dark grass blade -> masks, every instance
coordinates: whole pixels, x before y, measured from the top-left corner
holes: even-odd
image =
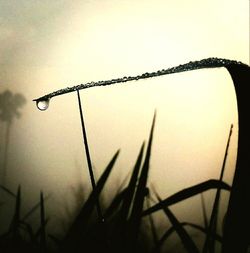
[[[208,232],[208,229],[205,228],[199,225],[192,223],[186,222],[181,225],[185,226],[189,226],[198,230],[204,233],[205,234],[209,233]],[[222,236],[218,235],[220,234],[214,233],[216,234],[211,234],[211,235],[214,239],[215,240],[221,243],[222,243]]]
[[[129,245],[129,242],[125,241],[128,239],[127,236],[128,229],[127,222],[130,210],[132,206],[133,201],[137,183],[138,179],[139,172],[141,167],[144,146],[144,142],[142,145],[134,166],[128,185],[122,192],[115,197],[107,211],[105,216],[115,212],[119,209],[117,208],[120,207],[119,212],[114,216],[113,225],[114,225],[112,230],[111,231],[113,239],[113,247],[117,249],[118,250],[124,243]]]
[[[49,221],[49,218],[46,218],[44,221],[43,226],[40,226],[37,230],[35,234],[35,237],[38,241],[40,238],[40,243],[41,241],[41,235],[43,232],[44,229],[45,231],[46,232],[46,227]],[[44,234],[48,235],[46,233]]]
[[[16,198],[16,194],[15,194],[7,188],[1,185],[0,184],[0,189],[7,193],[11,196],[15,198]]]
[[[217,229],[217,223],[219,208],[220,197],[221,189],[218,188],[216,192],[216,194],[212,210],[210,218],[209,226],[208,227],[208,231],[204,244],[203,249],[203,253],[208,253],[206,252],[214,253],[215,251],[215,242],[211,234],[215,234]],[[226,162],[228,153],[229,146],[233,128],[233,125],[231,125],[228,138],[224,156],[221,171],[219,181],[222,182],[225,169]]]
[[[131,219],[139,220],[143,207],[144,198],[145,196],[145,192],[147,181],[149,168],[149,164],[150,160],[152,143],[153,138],[153,134],[155,123],[156,114],[155,113],[152,124],[151,129],[148,146],[147,149],[145,159],[140,175],[137,189],[136,191],[134,203],[131,214]]]
[[[38,203],[33,206],[30,210],[31,211],[29,211],[23,216],[22,221],[25,221],[26,220],[34,213],[40,208],[41,204],[40,200]],[[44,197],[43,201],[45,202],[48,198],[49,199],[50,196],[45,196],[47,197]]]
[[[187,251],[187,252],[192,253],[199,253],[199,251],[191,237],[189,235],[181,224],[173,213],[169,208],[165,206],[163,209],[164,212],[168,218],[172,225],[174,229],[178,235],[181,240],[183,245]],[[155,193],[157,197],[158,201],[162,201],[160,197],[159,197],[157,193]]]
[[[154,245],[157,245],[158,240],[157,231],[152,214],[149,214],[149,221],[152,234],[153,241]],[[146,199],[146,205],[149,210],[150,207],[150,192]]]
[[[122,192],[121,191],[125,190],[123,189],[126,188],[126,183],[129,177],[130,174],[129,171],[122,181],[119,186],[116,190],[117,195],[118,194]]]
[[[37,242],[35,234],[31,225],[25,222],[21,221],[20,222],[20,228],[29,235],[29,242],[33,244],[33,245],[37,244]]]
[[[111,216],[116,212],[118,211],[119,207],[124,199],[127,193],[127,188],[126,188],[123,190],[114,197],[109,206],[104,213],[104,217],[105,219]]]
[[[62,241],[55,236],[51,234],[48,234],[48,238],[49,238],[57,245],[55,246],[59,246],[61,242]]]
[[[122,207],[121,212],[121,220],[125,221],[128,217],[130,208],[132,204],[133,198],[136,190],[136,186],[138,178],[139,173],[141,166],[143,156],[143,152],[145,144],[144,142],[141,147],[140,151],[133,169],[131,177],[127,188],[126,193]]]
[[[84,120],[82,107],[81,102],[80,93],[78,89],[77,91],[78,103],[82,129],[83,138],[84,148],[85,146],[85,151],[87,162],[90,178],[91,183],[93,190],[95,189],[96,185],[92,164],[89,148],[87,136]],[[103,218],[103,217],[99,201],[99,198],[97,198],[96,201],[96,207],[98,215],[99,220],[102,220]]]
[[[179,202],[187,199],[201,193],[210,189],[216,189],[220,188],[221,189],[228,190],[228,192],[231,188],[229,185],[224,182],[218,181],[220,180],[211,179],[206,181],[182,190],[161,201],[155,205],[150,208],[146,210],[142,213],[143,216],[148,215],[154,212],[158,211],[162,209],[166,206],[169,206],[175,204]]]
[[[46,238],[46,221],[45,214],[44,201],[43,192],[41,192],[40,195],[40,218],[41,226],[40,243],[41,251],[44,252],[46,252],[47,245]]]
[[[83,238],[84,234],[85,234],[88,221],[91,215],[96,204],[96,202],[109,176],[117,158],[119,154],[119,150],[118,150],[113,157],[110,162],[107,166],[102,175],[98,181],[96,186],[94,190],[93,190],[81,209],[80,212],[74,221],[68,233],[64,239],[63,243],[61,248],[62,252],[67,252],[70,250],[74,250],[70,247],[75,247],[76,250],[79,246],[80,248],[79,244]]]
[[[159,252],[161,247],[163,246],[163,242],[164,244],[170,236],[175,232],[175,228],[173,226],[169,228],[157,242],[156,246],[153,248],[152,252]],[[193,223],[187,222],[180,222],[181,226],[188,226],[200,231],[205,234],[207,234],[208,230],[205,228],[199,225]],[[221,236],[217,234],[212,234],[215,240],[221,243],[222,243],[222,236]]]
[[[228,207],[224,230],[223,239],[222,253],[244,253],[248,251],[249,245],[250,223],[250,207],[249,203],[250,195],[250,186],[249,182],[250,174],[249,166],[250,162],[250,156],[249,141],[250,137],[249,104],[249,91],[250,67],[246,65],[231,64],[226,67],[230,74],[234,84],[237,100],[239,133],[238,134],[238,148],[237,157],[233,181]]]
[[[153,119],[153,120],[150,133],[149,140],[146,152],[144,163],[142,167],[139,179],[138,186],[136,191],[132,209],[131,214],[129,221],[130,226],[129,231],[130,240],[129,240],[132,245],[135,245],[138,236],[140,224],[141,222],[141,214],[142,214],[145,195],[148,191],[146,186],[148,177],[149,168],[149,164],[151,155],[151,151],[153,138],[154,126],[155,126],[156,112],[155,113]]]
[[[204,226],[207,230],[208,226],[208,220],[207,216],[206,207],[204,199],[204,196],[202,192],[201,195],[201,201],[202,211],[204,222]]]
[[[10,227],[10,232],[12,233],[14,241],[19,235],[19,226],[20,220],[21,204],[21,187],[19,184],[17,192],[16,197],[15,211]]]

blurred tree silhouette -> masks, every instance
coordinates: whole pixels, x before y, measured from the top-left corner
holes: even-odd
[[[7,123],[6,124],[5,144],[4,151],[3,159],[2,176],[1,183],[4,187],[6,184],[7,170],[8,150],[10,134],[10,130],[12,122],[15,117],[20,118],[22,114],[17,110],[21,107],[26,103],[26,99],[25,98],[22,94],[18,93],[14,94],[11,91],[7,90],[2,93],[0,93],[0,120]]]

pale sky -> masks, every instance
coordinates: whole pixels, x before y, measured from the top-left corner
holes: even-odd
[[[24,186],[24,190],[34,189],[32,198],[36,200],[40,189],[50,192],[60,199],[65,192],[70,196],[69,188],[82,181],[89,188],[89,183],[82,140],[76,93],[54,98],[51,102],[50,108],[44,112],[37,111],[33,99],[58,89],[91,81],[95,81],[150,72],[209,57],[220,57],[249,63],[249,2],[245,0],[177,0],[173,1],[159,0],[105,0],[101,1],[65,0],[0,0],[0,94],[7,89],[14,93],[20,92],[26,97],[27,103],[22,109],[22,117],[14,121],[11,127],[8,168],[8,180],[10,188],[15,189],[20,182]],[[210,69],[177,74],[116,86],[90,89],[81,92],[90,147],[97,178],[117,148],[122,150],[114,171],[113,180],[107,187],[113,188],[121,182],[131,169],[143,140],[147,140],[154,110],[157,109],[157,116],[150,175],[150,180],[163,197],[183,188],[210,178],[218,178],[231,122],[235,125],[227,166],[226,181],[231,183],[236,154],[237,126],[237,111],[233,85],[229,75],[225,69]],[[4,149],[5,124],[0,121],[0,148]]]

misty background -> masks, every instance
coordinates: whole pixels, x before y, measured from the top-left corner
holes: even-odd
[[[248,63],[249,24],[248,1],[225,0],[156,1],[108,0],[102,1],[58,0],[52,1],[0,0],[0,150],[1,178],[6,173],[3,183],[9,189],[15,192],[19,184],[22,186],[24,212],[37,202],[41,190],[50,197],[46,204],[46,211],[51,218],[49,223],[51,227],[65,216],[65,208],[74,208],[74,190],[81,184],[87,194],[91,188],[83,146],[77,95],[73,93],[53,98],[47,111],[39,111],[32,100],[55,90],[91,81],[103,80],[155,71],[184,63],[209,57],[221,57]],[[151,164],[150,181],[163,198],[177,191],[210,178],[218,179],[231,123],[234,126],[226,168],[225,181],[231,184],[234,171],[237,146],[237,108],[233,85],[230,77],[225,68],[193,71],[106,87],[100,87],[81,91],[81,95],[91,155],[96,177],[98,177],[117,149],[122,149],[114,170],[105,188],[105,195],[107,199],[112,196],[131,170],[142,142],[147,140],[154,111],[157,110],[155,134]],[[194,198],[185,203],[173,208],[182,219],[201,219],[200,198]],[[1,193],[2,199],[5,203],[0,215],[2,220],[14,204],[6,193]],[[211,194],[206,194],[205,198],[209,208]],[[224,195],[226,205],[228,195]]]

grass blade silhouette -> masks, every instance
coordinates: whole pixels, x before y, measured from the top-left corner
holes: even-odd
[[[1,185],[0,184],[0,189],[1,189],[5,192],[9,194],[11,196],[15,198],[16,198],[16,194],[15,194],[7,188],[5,186]]]
[[[79,90],[77,90],[77,94],[79,110],[81,122],[83,138],[84,148],[85,146],[85,151],[87,162],[89,173],[91,183],[93,190],[95,189],[96,185],[92,164],[89,148],[87,136],[84,120],[82,108],[80,94]],[[102,212],[100,207],[99,198],[97,198],[96,201],[96,207],[99,219],[100,220],[102,220],[103,219]]]
[[[199,253],[199,251],[192,239],[181,224],[170,209],[169,208],[165,206],[163,209],[164,212],[168,218],[170,222],[171,222],[174,229],[180,238],[182,242],[183,245],[187,251],[187,252],[192,253]],[[156,193],[155,193],[158,200],[159,201],[161,202],[162,201],[158,194]]]
[[[96,201],[100,194],[109,176],[117,158],[119,154],[119,150],[118,150],[113,157],[109,163],[98,181],[96,186],[95,188],[91,193],[87,200],[84,204],[79,213],[68,232],[63,241],[61,249],[62,252],[71,252],[75,250],[71,248],[74,247],[76,248],[74,249],[78,249],[80,244],[82,243],[83,237],[86,231],[87,224],[90,217],[96,204]]]
[[[187,199],[201,193],[210,189],[215,189],[219,188],[221,189],[228,190],[228,192],[231,188],[229,185],[224,182],[218,181],[220,180],[211,179],[206,181],[182,190],[161,201],[155,205],[150,208],[146,210],[142,213],[142,216],[148,215],[154,212],[158,211],[162,209],[166,206],[169,206],[175,204],[179,202]]]
[[[170,236],[171,235],[175,232],[175,228],[173,226],[168,229],[167,230],[159,240],[158,240],[156,245],[154,249],[151,251],[155,253],[160,251],[160,249],[166,241]],[[207,234],[207,229],[199,225],[193,223],[187,222],[181,222],[180,225],[183,226],[188,226],[200,231],[205,234]],[[212,234],[215,240],[221,243],[222,243],[222,237],[220,235],[216,234]]]
[[[211,214],[208,228],[208,232],[204,243],[203,249],[203,253],[208,253],[206,252],[214,253],[215,251],[215,241],[211,235],[211,234],[215,234],[217,229],[217,220],[218,216],[219,208],[220,197],[221,189],[218,188],[216,192],[215,198]],[[220,181],[222,182],[225,169],[226,162],[230,143],[231,135],[232,135],[233,125],[231,125],[227,142],[224,156],[222,166],[220,175],[219,180]]]
[[[153,138],[154,127],[155,125],[156,113],[155,111],[154,115],[151,128],[148,144],[145,157],[144,164],[143,164],[139,178],[138,186],[136,191],[134,200],[130,217],[129,222],[129,237],[130,247],[134,247],[136,244],[137,239],[141,222],[141,214],[142,214],[145,195],[147,191],[147,187],[146,187],[148,176],[149,168],[149,164],[151,155],[151,151]]]
[[[105,211],[103,217],[104,215],[104,219],[105,219],[112,216],[114,213],[118,211],[119,207],[122,203],[122,202],[124,199],[127,193],[127,188],[123,190],[114,197],[109,206]]]
[[[16,196],[15,212],[11,223],[10,230],[11,233],[13,237],[14,242],[17,238],[18,240],[19,234],[20,217],[21,207],[21,187],[19,184]]]
[[[126,190],[126,194],[124,199],[121,211],[121,218],[124,222],[128,217],[130,208],[132,205],[133,198],[136,190],[136,186],[138,178],[139,173],[141,166],[143,156],[143,152],[145,144],[144,142],[142,145],[138,156],[134,167],[132,173],[128,186]]]
[[[249,118],[249,93],[250,67],[246,65],[231,64],[226,67],[230,74],[234,84],[237,99],[238,117],[239,132],[238,135],[238,148],[236,165],[227,213],[227,217],[225,221],[225,227],[223,237],[222,253],[244,253],[247,251],[249,244],[250,222],[250,207],[249,203],[250,195],[250,183],[249,185],[250,172],[249,168],[250,162],[250,153],[249,144],[250,134],[249,127],[250,129]]]
[[[40,244],[41,250],[42,252],[46,252],[47,245],[45,244],[47,244],[46,239],[46,228],[45,230],[46,224],[45,212],[44,205],[44,201],[43,192],[41,192],[40,195],[40,217],[41,227]]]
[[[203,193],[201,193],[201,203],[203,218],[204,222],[204,226],[207,230],[208,226],[208,220],[207,215],[205,202]]]
[[[158,240],[157,231],[152,214],[149,214],[148,216],[151,230],[152,232],[152,236],[154,245],[157,245]],[[149,196],[147,196],[146,201],[147,209],[151,208],[150,207],[150,200]],[[150,191],[149,194],[150,196]]]
[[[36,204],[23,216],[22,221],[25,221],[26,220],[34,213],[39,209],[41,205],[41,201],[40,201]],[[43,198],[44,203],[50,196],[47,196]]]

